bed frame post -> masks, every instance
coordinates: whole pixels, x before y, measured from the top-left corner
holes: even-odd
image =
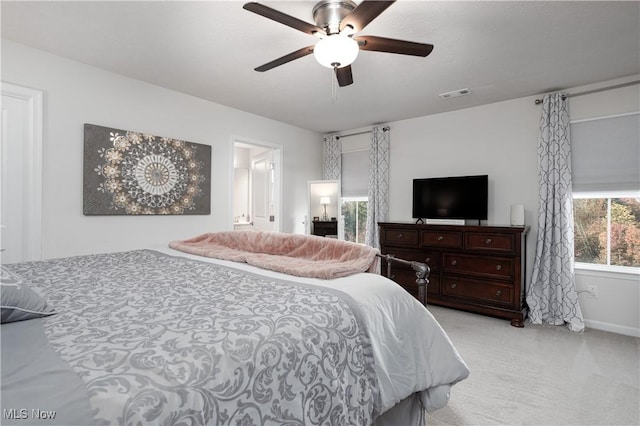
[[[427,294],[428,276],[430,272],[430,268],[427,264],[415,261],[409,261],[398,258],[391,254],[387,254],[383,255],[378,254],[378,256],[387,261],[387,277],[392,280],[391,267],[393,262],[409,266],[416,272],[416,281],[418,288],[418,299],[425,307],[427,304]]]

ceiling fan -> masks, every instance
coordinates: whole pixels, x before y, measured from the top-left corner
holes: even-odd
[[[316,59],[321,65],[333,69],[340,87],[347,86],[353,83],[351,65],[355,60],[360,50],[365,50],[426,57],[433,50],[433,45],[375,36],[355,36],[396,1],[365,0],[358,4],[351,0],[322,0],[314,6],[312,13],[316,26],[256,2],[246,3],[242,8],[321,39],[314,44],[295,51],[258,67],[256,71],[263,72],[313,53]]]

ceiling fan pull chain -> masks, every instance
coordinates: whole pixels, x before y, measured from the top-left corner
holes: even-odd
[[[336,76],[337,70],[337,65],[334,65],[331,76],[331,100],[333,104],[337,103],[337,80]]]

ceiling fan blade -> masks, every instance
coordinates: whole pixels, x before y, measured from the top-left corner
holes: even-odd
[[[433,51],[433,45],[429,44],[406,41],[374,36],[359,36],[354,38],[360,46],[360,50],[365,50],[385,52],[399,54],[418,56],[426,57]]]
[[[347,86],[353,84],[353,79],[351,65],[340,68],[335,68],[336,75],[339,86],[342,87]]]
[[[316,33],[325,34],[325,31],[321,28],[279,11],[256,2],[251,2],[244,4],[243,8],[257,14],[285,25],[311,35]]]
[[[314,46],[312,45],[298,50],[283,56],[270,62],[255,68],[255,71],[263,72],[284,64],[303,57],[313,53]]]
[[[355,33],[362,31],[365,27],[385,10],[396,1],[364,0],[350,13],[344,18],[340,24],[340,32],[347,26],[353,27]]]

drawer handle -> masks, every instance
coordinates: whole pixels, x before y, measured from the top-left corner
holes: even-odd
[[[502,265],[497,265],[496,268],[497,271],[501,271],[502,269]]]
[[[496,293],[497,298],[498,297],[501,296],[502,293],[499,289]]]
[[[485,241],[486,244],[489,245],[492,243],[492,239],[491,238],[487,238]]]
[[[425,263],[427,263],[431,261],[431,259],[432,258],[428,257],[425,259]]]
[[[444,239],[444,237],[440,235],[440,236],[437,237],[438,242],[439,241],[443,241]]]
[[[395,280],[396,277],[395,274],[392,274],[390,277],[391,280]]]
[[[402,233],[398,233],[397,236],[398,239],[403,238],[403,234]]]
[[[452,267],[453,266],[457,265],[457,261],[456,260],[452,260],[451,263]]]
[[[454,289],[458,286],[457,285],[456,283],[452,283],[451,286],[452,289]]]

